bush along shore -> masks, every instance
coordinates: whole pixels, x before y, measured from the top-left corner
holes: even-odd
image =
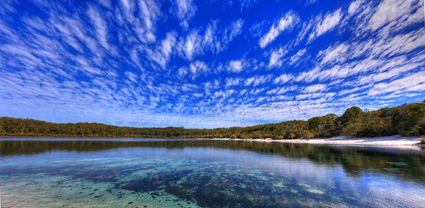
[[[334,114],[330,114],[319,117],[314,117],[308,120],[295,120],[278,123],[243,127],[220,128],[210,129],[189,129],[176,127],[158,128],[146,128],[124,127],[115,126],[96,123],[54,123],[31,119],[22,119],[6,117],[0,117],[0,136],[5,137],[123,137],[156,138],[243,138],[255,139],[268,138],[279,140],[303,138],[307,139],[316,138],[328,138],[340,136],[359,137],[376,137],[397,135],[406,136],[415,136],[417,137],[425,135],[425,102],[401,105],[396,107],[364,112],[358,107],[354,107],[348,108],[340,117]]]

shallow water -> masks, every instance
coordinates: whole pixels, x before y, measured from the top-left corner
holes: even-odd
[[[87,139],[74,141],[79,139],[0,139],[0,186],[2,207],[195,207],[425,207],[425,151],[404,151],[388,149],[341,147],[248,142],[193,140],[169,140],[153,139],[149,140],[129,139]]]

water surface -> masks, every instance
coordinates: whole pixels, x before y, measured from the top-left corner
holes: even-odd
[[[423,150],[415,151],[404,151],[387,149],[323,146],[227,141],[156,139],[143,140],[138,139],[0,139],[0,185],[2,207],[191,207],[423,207],[425,203],[425,154]]]

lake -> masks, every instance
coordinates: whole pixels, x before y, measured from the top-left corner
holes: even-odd
[[[170,139],[0,139],[0,186],[2,207],[178,207],[425,207],[425,150],[402,150],[379,148],[303,145],[238,141],[221,141],[186,139],[178,140]]]

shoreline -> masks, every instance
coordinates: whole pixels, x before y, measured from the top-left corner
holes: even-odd
[[[18,139],[16,140],[25,139],[59,139],[75,139],[76,142],[80,139],[90,140],[91,139],[139,139],[142,141],[145,139],[149,140],[150,139],[179,140],[191,139],[196,140],[228,141],[238,141],[255,142],[278,143],[303,144],[326,145],[356,146],[364,146],[387,147],[401,147],[399,148],[408,147],[416,147],[425,148],[425,144],[421,142],[424,142],[425,138],[419,136],[413,137],[404,137],[396,135],[397,136],[367,137],[359,138],[342,136],[327,138],[298,139],[281,139],[263,138],[259,139],[243,138],[219,138],[187,137],[169,137],[163,138],[141,137],[74,137],[44,136],[0,136],[0,139]]]
[[[352,138],[341,136],[338,137],[328,138],[299,139],[286,139],[274,140],[270,138],[258,139],[242,139],[238,138],[234,139],[228,138],[214,138],[211,140],[222,140],[239,141],[258,142],[262,142],[273,143],[271,142],[280,143],[306,144],[314,144],[333,145],[356,146],[372,146],[395,147],[413,147],[411,146],[420,147],[425,147],[421,143],[424,138],[420,137],[413,137],[391,136],[380,137],[360,138]]]

